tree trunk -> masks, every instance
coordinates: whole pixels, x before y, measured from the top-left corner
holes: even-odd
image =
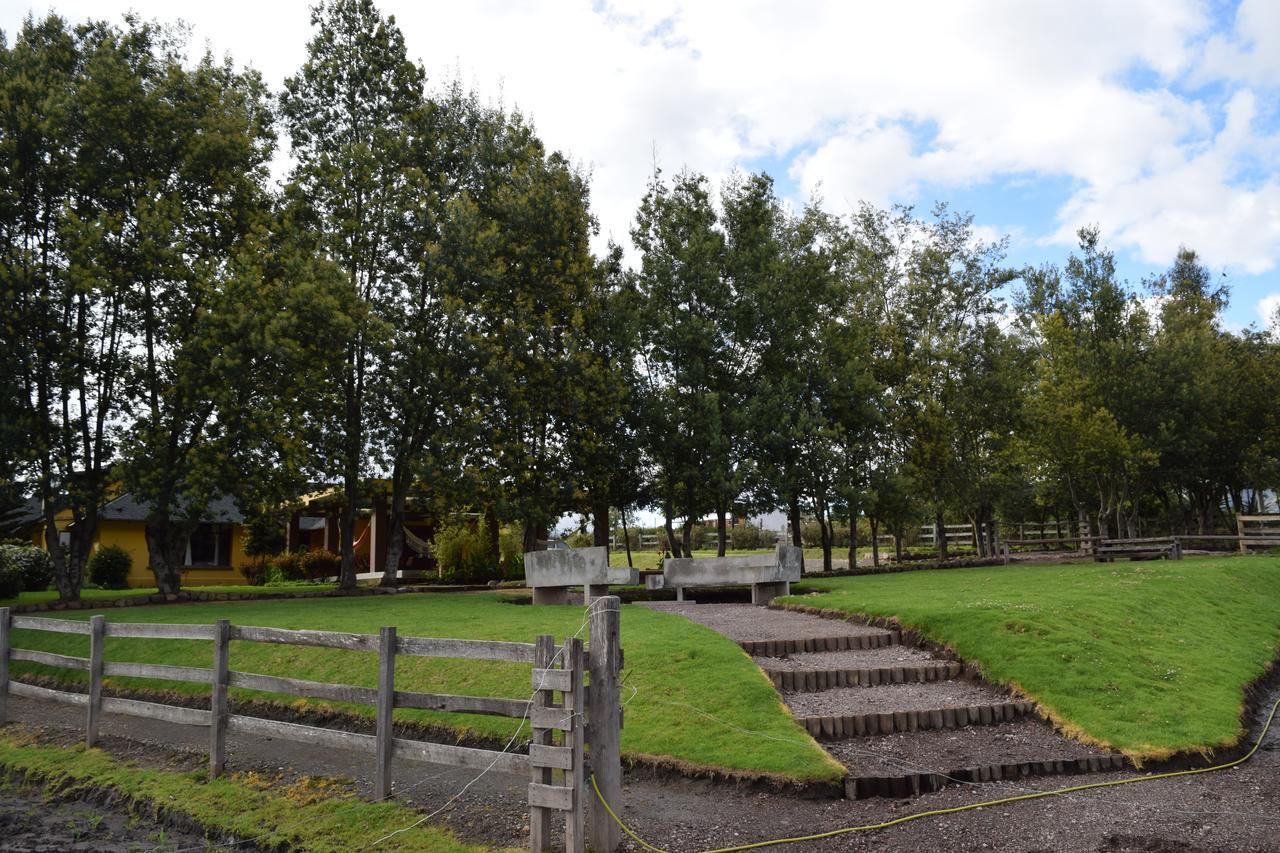
[[[494,556],[496,560],[501,560],[501,536],[500,525],[493,504],[486,504],[484,516],[484,521],[489,549]]]
[[[852,570],[857,568],[857,549],[858,529],[857,522],[858,514],[856,509],[851,502],[848,513],[850,533],[850,540],[848,554],[848,569]]]
[[[154,514],[146,520],[144,529],[150,566],[159,592],[166,595],[179,593],[181,586],[181,571],[192,524],[176,522],[165,514]]]
[[[894,539],[895,559],[896,563],[901,563],[903,559],[903,532],[902,527],[893,532]]]
[[[727,514],[723,505],[717,507],[717,556],[724,557],[726,553],[727,530],[726,519]]]
[[[633,563],[632,554],[629,537],[629,532],[627,522],[627,512],[624,505],[620,511],[627,561],[628,568],[634,568]]]
[[[878,538],[879,520],[874,516],[869,517],[871,537],[872,557],[872,563],[873,567],[879,567],[880,563],[880,558]]]
[[[404,522],[409,482],[409,478],[400,471],[393,472],[391,502],[389,510],[389,518],[386,554],[383,576],[380,582],[380,586],[395,588],[398,584],[398,574],[405,547]]]
[[[682,543],[683,551],[686,556],[692,556],[691,541],[692,531],[694,524],[691,516],[687,517],[682,527]]]
[[[522,537],[523,549],[525,553],[547,550],[548,540],[548,531],[545,525],[537,521],[526,520],[523,526],[523,533]]]
[[[948,559],[949,553],[947,534],[944,515],[941,509],[935,511],[935,544],[937,548],[940,560],[944,561]]]
[[[683,555],[680,542],[676,538],[671,517],[670,512],[664,513],[664,529],[666,534],[668,546],[668,550],[673,558],[681,558]]]
[[[801,512],[799,495],[793,495],[789,502],[789,522],[791,529],[792,545],[803,548],[803,540],[801,528]]]
[[[340,537],[342,549],[339,578],[339,587],[345,590],[355,589],[356,584],[356,567],[354,549],[355,538],[354,533],[356,510],[356,503],[359,497],[357,478],[349,473],[344,479],[344,503],[340,515]]]
[[[610,532],[609,503],[607,499],[598,499],[592,502],[593,542],[595,546],[609,547]]]
[[[833,542],[832,527],[825,502],[821,502],[817,512],[820,528],[820,533],[822,541],[823,559],[823,571],[828,573],[833,570],[832,559]]]

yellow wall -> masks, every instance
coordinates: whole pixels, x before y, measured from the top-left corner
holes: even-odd
[[[94,550],[105,545],[116,545],[127,551],[133,560],[127,580],[129,587],[155,587],[155,579],[149,567],[149,558],[146,543],[144,521],[100,521],[94,544]],[[182,586],[237,585],[248,583],[239,568],[250,561],[244,552],[244,528],[240,525],[234,525],[231,532],[231,567],[207,568],[195,567],[184,569]]]

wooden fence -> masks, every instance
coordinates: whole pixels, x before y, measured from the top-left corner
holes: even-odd
[[[568,638],[559,648],[549,634],[528,643],[397,636],[396,627],[384,627],[375,635],[232,625],[227,619],[211,624],[110,623],[100,614],[87,621],[10,615],[9,608],[0,608],[0,723],[6,722],[8,694],[85,708],[87,746],[96,744],[104,712],[210,727],[210,774],[215,777],[225,771],[227,734],[251,734],[318,745],[372,752],[376,759],[375,796],[379,801],[392,795],[392,763],[396,760],[422,761],[477,770],[531,775],[528,791],[532,850],[541,851],[549,845],[552,819],[557,811],[565,816],[565,850],[581,853],[587,844],[584,818],[588,801],[593,805],[592,849],[611,852],[619,843],[612,820],[595,816],[596,798],[587,796],[584,755],[588,727],[592,734],[592,766],[605,797],[613,804],[621,799],[619,677],[622,655],[619,645],[619,598],[599,598],[591,611],[592,648],[589,657],[580,638]],[[515,699],[402,691],[395,688],[395,664],[400,655],[531,663],[530,699]],[[231,640],[372,652],[378,655],[377,688],[326,683],[233,670],[229,653]],[[527,754],[465,747],[394,737],[392,722],[395,707],[504,716],[529,722],[532,732]],[[376,734],[370,735],[230,713],[228,699],[229,687],[374,706]],[[105,661],[104,648],[107,637],[213,641],[210,668]],[[212,686],[209,710],[102,696],[102,678],[113,676],[196,682]],[[87,693],[67,692],[10,679],[9,661],[23,661],[89,673]],[[88,658],[12,647],[12,629],[89,635]],[[587,669],[591,668],[591,698],[598,712],[590,727],[586,725]]]

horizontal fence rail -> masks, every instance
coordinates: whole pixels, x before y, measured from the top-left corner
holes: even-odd
[[[210,728],[210,775],[225,772],[227,733],[268,737],[303,743],[371,752],[376,756],[375,798],[390,797],[392,760],[420,761],[484,771],[532,775],[528,792],[533,850],[541,850],[549,843],[551,814],[564,812],[566,849],[577,853],[584,849],[586,674],[591,661],[580,639],[571,638],[558,648],[551,636],[539,636],[536,643],[397,636],[395,627],[384,627],[377,635],[233,625],[226,619],[213,624],[109,623],[99,614],[87,621],[11,615],[8,608],[0,608],[0,723],[6,722],[9,695],[85,708],[87,745],[97,742],[102,713],[112,713]],[[231,640],[376,653],[378,657],[378,687],[328,683],[231,669],[229,649]],[[395,689],[395,661],[398,656],[500,661],[531,665],[530,697],[525,699],[429,693]],[[505,716],[529,723],[531,734],[528,754],[474,748],[395,737],[391,725],[394,708]],[[358,733],[230,713],[227,689],[232,688],[373,706],[376,734]],[[212,641],[213,651],[210,668],[103,660],[105,638],[125,638]],[[103,677],[128,677],[190,682],[211,685],[210,708],[193,708],[102,695]],[[19,661],[89,673],[89,684],[84,694],[11,680],[8,662]],[[89,657],[79,657],[11,646],[13,629],[89,636]],[[600,679],[615,686],[611,694],[601,698],[616,703],[621,651],[616,649],[618,598],[608,598],[601,630],[616,652],[599,658],[615,668]],[[601,764],[617,763],[617,732],[600,732],[605,744]],[[607,715],[620,728],[620,714]]]

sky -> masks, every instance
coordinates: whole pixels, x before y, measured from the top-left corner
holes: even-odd
[[[1185,0],[1114,0],[950,2],[750,2],[584,2],[560,0],[438,2],[382,0],[380,9],[395,18],[434,85],[458,78],[490,100],[517,107],[533,120],[543,140],[589,170],[601,244],[611,237],[625,246],[634,212],[655,164],[669,174],[686,167],[719,180],[734,170],[770,172],[784,198],[798,206],[816,195],[833,213],[849,212],[858,202],[914,204],[923,214],[938,200],[973,214],[981,236],[1008,236],[1010,264],[1063,263],[1082,225],[1097,224],[1131,284],[1167,269],[1180,245],[1192,248],[1233,290],[1226,325],[1263,327],[1280,303],[1280,1],[1200,2]],[[125,12],[190,26],[192,55],[207,49],[258,69],[275,89],[301,65],[312,29],[307,2],[69,0],[55,4],[0,1],[0,29],[11,35],[27,14],[54,11],[73,21],[120,18]]]

